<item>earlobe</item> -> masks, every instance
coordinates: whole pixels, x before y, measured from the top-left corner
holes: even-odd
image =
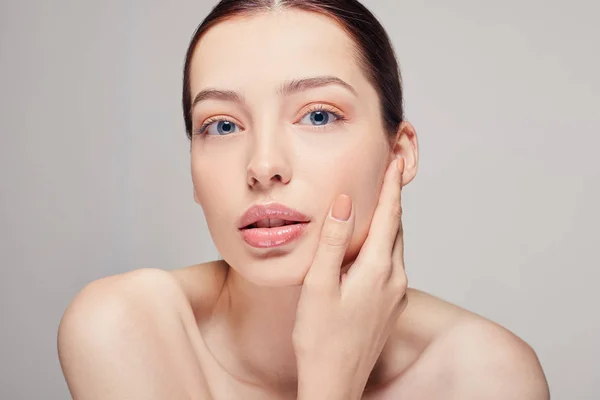
[[[398,129],[393,146],[393,153],[395,158],[400,157],[404,158],[405,162],[404,172],[402,178],[404,186],[414,179],[417,173],[419,156],[418,151],[418,142],[415,128],[409,121],[403,121]]]

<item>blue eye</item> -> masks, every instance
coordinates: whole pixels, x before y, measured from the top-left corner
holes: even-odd
[[[307,124],[315,126],[323,126],[336,121],[341,118],[333,112],[322,110],[316,110],[318,111],[313,111],[306,114],[300,122],[302,124]]]
[[[222,120],[218,120],[210,121],[204,124],[204,126],[200,130],[201,134],[202,133],[206,132],[206,134],[211,135],[226,135],[237,132],[239,131],[239,127],[234,123],[228,120]]]

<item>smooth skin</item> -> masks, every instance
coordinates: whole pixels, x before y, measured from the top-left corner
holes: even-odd
[[[206,98],[195,105],[192,114],[194,133],[191,144],[191,167],[195,201],[204,209],[211,236],[224,259],[174,270],[140,269],[91,282],[75,297],[63,315],[58,334],[58,354],[73,399],[174,399],[457,399],[548,400],[548,386],[535,352],[521,339],[493,322],[416,289],[408,288],[404,270],[401,189],[417,175],[418,151],[415,128],[408,122],[402,123],[391,142],[383,130],[377,94],[355,59],[354,43],[338,25],[326,17],[301,11],[280,10],[218,23],[200,40],[192,61],[191,90],[193,96],[209,89],[237,95]],[[249,205],[275,200],[307,214],[312,220],[302,238],[280,249],[260,250],[248,247],[239,237],[234,223]],[[322,107],[345,117],[322,126],[311,125],[309,116]],[[217,118],[236,124],[231,134],[219,135]],[[312,77],[337,77],[348,85],[316,80]],[[202,134],[198,130],[208,122],[210,127]]]

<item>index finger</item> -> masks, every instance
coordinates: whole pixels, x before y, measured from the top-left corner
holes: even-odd
[[[331,208],[329,213],[324,222],[315,256],[304,281],[305,286],[313,289],[317,289],[322,292],[328,294],[339,294],[340,276],[340,271],[344,257],[352,235],[354,227],[354,217],[352,201],[350,197],[346,195],[340,195],[336,200]]]

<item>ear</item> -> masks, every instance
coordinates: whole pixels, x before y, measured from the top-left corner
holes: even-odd
[[[403,157],[405,160],[405,165],[402,178],[403,182],[403,186],[407,184],[413,180],[417,174],[419,157],[417,136],[415,129],[412,124],[407,121],[403,121],[400,125],[397,133],[391,144],[392,144],[392,151],[391,158]]]

